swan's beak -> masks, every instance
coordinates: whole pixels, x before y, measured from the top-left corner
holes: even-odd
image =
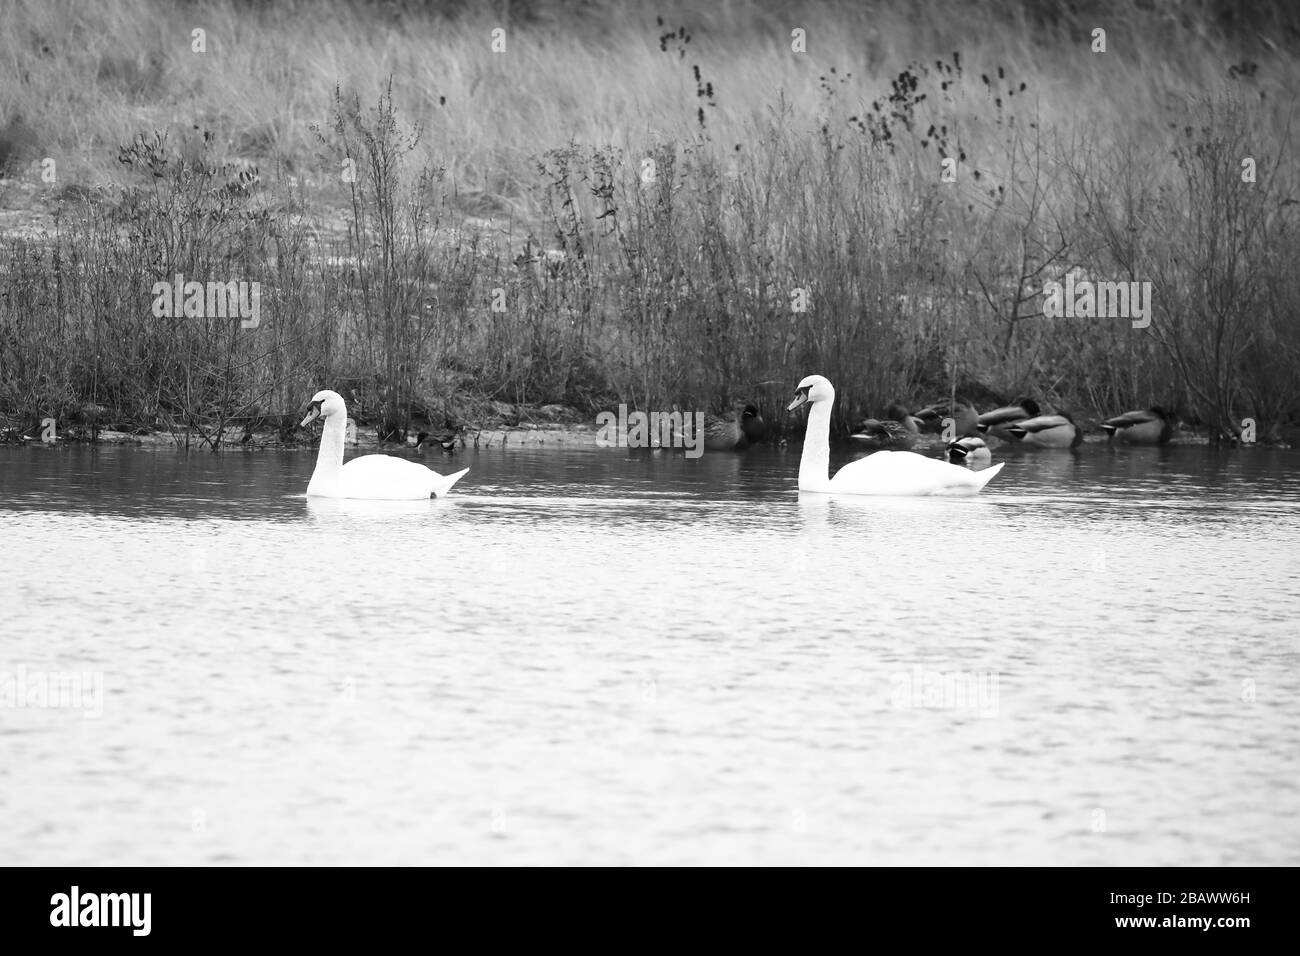
[[[796,394],[794,399],[787,407],[788,411],[793,410],[806,402],[808,397],[806,391],[801,391]]]
[[[313,403],[307,415],[300,424],[300,427],[305,427],[317,418],[320,417],[321,411],[320,403]]]

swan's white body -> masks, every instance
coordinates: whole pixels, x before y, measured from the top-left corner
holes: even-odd
[[[304,427],[319,416],[325,419],[316,466],[306,492],[307,496],[378,500],[413,500],[445,495],[469,469],[444,476],[418,463],[391,456],[377,454],[358,457],[344,464],[343,460],[347,417],[344,400],[337,393],[326,390],[313,395],[312,409],[302,423]]]
[[[975,495],[1003,468],[1004,462],[979,472],[911,452],[897,451],[880,451],[860,460],[844,465],[833,477],[829,476],[829,438],[831,414],[835,393],[832,384],[822,376],[813,375],[800,382],[795,400],[789,408],[808,402],[810,406],[806,434],[799,469],[798,488],[802,492],[892,496]]]

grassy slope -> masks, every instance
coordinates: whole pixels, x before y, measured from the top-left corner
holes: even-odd
[[[698,62],[718,93],[709,121],[716,141],[746,143],[781,94],[797,116],[816,117],[824,104],[821,78],[832,66],[855,77],[840,96],[868,101],[886,91],[888,80],[907,64],[960,52],[973,69],[1004,68],[1035,91],[1044,124],[1080,124],[1103,118],[1116,137],[1139,136],[1161,122],[1167,99],[1211,91],[1232,63],[1267,56],[1278,38],[1270,14],[1253,13],[1248,28],[1230,39],[1215,30],[1214,4],[1154,4],[1150,12],[1114,3],[1115,13],[1080,19],[1108,28],[1109,53],[1102,59],[1089,52],[1086,31],[1050,16],[1041,24],[1019,4],[974,5],[945,0],[909,4],[811,3],[807,12],[765,12],[758,2],[718,3],[705,12],[680,3],[643,5],[589,4],[591,12],[568,23],[555,14],[521,22],[481,15],[448,20],[417,12],[384,16],[377,8],[354,3],[177,5],[157,0],[106,0],[102,3],[18,0],[0,13],[0,54],[5,64],[0,115],[21,115],[34,132],[40,152],[66,161],[67,175],[115,176],[114,149],[139,131],[197,125],[217,131],[232,154],[263,160],[282,154],[297,168],[312,169],[317,161],[310,125],[324,121],[335,84],[372,103],[391,74],[403,115],[429,128],[428,157],[447,164],[460,187],[523,197],[529,192],[531,157],[564,142],[609,143],[636,151],[657,138],[693,130],[696,96],[688,67]],[[1256,81],[1281,99],[1300,76],[1293,60],[1274,65]],[[659,50],[658,36],[683,24],[691,36],[685,61]],[[807,53],[791,53],[790,30],[806,30]],[[191,52],[191,30],[206,29],[208,53]],[[506,28],[506,52],[491,51],[491,30]]]

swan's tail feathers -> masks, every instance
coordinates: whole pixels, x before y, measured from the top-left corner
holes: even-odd
[[[980,480],[977,490],[982,490],[988,483],[1004,466],[1007,463],[1004,461],[978,472],[972,474]]]
[[[446,476],[438,476],[435,480],[433,487],[433,494],[439,498],[448,494],[455,483],[466,474],[470,470],[467,468]]]

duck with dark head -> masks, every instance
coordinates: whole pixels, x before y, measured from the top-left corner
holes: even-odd
[[[765,435],[766,427],[757,407],[752,403],[741,406],[738,402],[731,415],[725,418],[710,415],[705,417],[704,434],[704,447],[708,450],[740,450],[761,441]]]

